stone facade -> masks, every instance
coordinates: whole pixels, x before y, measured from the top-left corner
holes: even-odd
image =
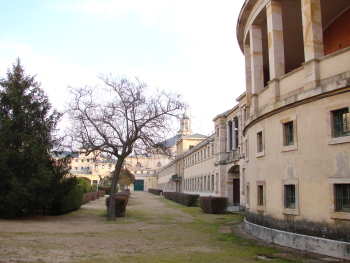
[[[214,119],[214,133],[191,148],[184,147],[187,139],[183,136],[177,142],[176,160],[158,171],[159,187],[165,190],[229,197],[230,202],[252,213],[292,222],[303,221],[332,224],[350,221],[350,133],[349,128],[350,86],[350,43],[347,29],[350,27],[350,2],[341,0],[246,0],[239,15],[237,26],[237,39],[245,58],[246,82],[246,90],[237,100],[237,104],[227,112],[217,115]],[[211,155],[204,157],[204,153],[209,146]]]
[[[261,1],[247,0],[241,10],[237,25],[237,36],[240,47],[246,58],[246,97],[247,117],[242,123],[242,139],[246,142],[244,165],[245,182],[242,188],[245,195],[248,212],[272,217],[280,220],[320,222],[335,224],[341,220],[350,220],[350,143],[349,118],[350,96],[350,44],[347,29],[350,25],[350,17],[345,15],[349,13],[350,3],[346,1],[306,0],[267,0]],[[334,31],[340,33],[335,36]]]

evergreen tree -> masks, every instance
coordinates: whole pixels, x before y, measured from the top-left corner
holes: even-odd
[[[52,136],[53,132],[60,117],[60,113],[51,110],[51,106],[46,95],[40,87],[40,83],[36,82],[35,76],[27,76],[21,64],[20,59],[12,66],[12,70],[8,69],[7,78],[0,79],[0,145],[1,149],[0,154],[0,218],[7,218],[19,216],[27,212],[31,212],[49,207],[55,198],[55,194],[59,191],[62,184],[62,180],[67,173],[63,165],[58,164],[50,157],[50,151],[56,143]]]

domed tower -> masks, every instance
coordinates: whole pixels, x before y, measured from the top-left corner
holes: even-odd
[[[191,129],[191,121],[187,113],[185,112],[183,115],[182,119],[180,121],[180,129],[177,133],[177,135],[189,135],[193,134],[193,131]]]

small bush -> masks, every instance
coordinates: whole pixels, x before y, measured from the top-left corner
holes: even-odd
[[[130,196],[129,192],[119,192],[115,194],[116,198],[118,196],[122,196],[126,197],[126,205],[128,205],[128,200],[130,197]]]
[[[198,201],[199,195],[195,195],[191,194],[174,192],[163,192],[163,195],[165,198],[175,202],[179,203],[188,207],[192,206],[196,206]]]
[[[152,188],[148,189],[148,193],[149,192],[156,195],[159,195],[164,191],[160,189],[150,189]]]
[[[100,190],[105,192],[105,195],[110,195],[110,186],[100,186],[99,188]],[[116,192],[118,192],[118,187],[116,187]]]
[[[226,213],[226,210],[228,206],[229,202],[228,203],[228,198],[224,197],[214,197],[211,196],[207,197],[200,197],[199,202],[200,202],[200,206],[204,213],[213,214],[222,214]]]
[[[180,198],[180,203],[188,207],[195,206],[197,206],[197,203],[200,196],[199,195],[189,194],[182,194]]]
[[[126,208],[128,200],[128,197],[119,195],[120,196],[115,196],[115,213],[116,217],[125,217],[126,212]],[[107,212],[109,209],[109,197],[107,197],[106,200]]]

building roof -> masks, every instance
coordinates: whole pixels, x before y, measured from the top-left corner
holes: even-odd
[[[193,133],[195,134],[187,135],[177,135],[170,138],[160,143],[166,147],[171,147],[175,146],[176,142],[182,138],[205,138],[209,137],[198,133]]]
[[[62,151],[58,152],[56,151],[52,151],[51,154],[52,157],[57,158],[63,158],[67,157],[74,158],[78,158],[79,154],[78,152],[68,151]]]

